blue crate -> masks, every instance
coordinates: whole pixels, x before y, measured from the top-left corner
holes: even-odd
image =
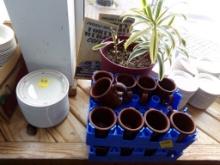
[[[124,129],[118,125],[115,125],[110,131],[107,137],[103,138],[96,137],[95,134],[95,130],[93,126],[89,123],[87,126],[87,134],[86,141],[87,145],[106,146],[115,147],[113,146],[128,147],[132,147],[147,148],[151,149],[160,148],[172,148],[179,151],[183,150],[186,148],[196,140],[196,136],[197,132],[187,137],[183,142],[179,143],[175,142],[179,134],[179,132],[174,129],[170,129],[165,135],[156,141],[150,141],[150,139],[152,132],[151,130],[145,127],[139,132],[135,138],[136,139],[129,140],[123,139],[123,135]],[[168,146],[167,147],[162,144],[167,143],[165,142],[171,143],[172,147]]]
[[[122,162],[128,162],[126,161],[133,162],[167,162],[174,161],[183,154],[182,153],[174,150],[157,150],[154,155],[150,156],[145,156],[144,153],[145,153],[145,149],[141,148],[134,148],[134,149],[131,154],[131,155],[126,156],[122,156],[120,153],[120,148],[118,147],[110,147],[109,150],[106,155],[103,156],[99,155],[96,154],[95,147],[93,146],[89,146],[88,151],[89,160],[96,161],[102,161],[115,162],[113,161]]]
[[[107,137],[103,138],[99,138],[95,136],[95,129],[88,120],[87,128],[87,132],[86,143],[90,146],[89,151],[89,159],[92,160],[109,161],[107,160],[116,161],[169,161],[176,160],[182,153],[182,151],[195,141],[197,133],[196,132],[192,135],[191,135],[184,139],[184,141],[180,143],[175,142],[177,138],[180,133],[176,130],[172,128],[162,137],[156,141],[150,141],[150,138],[153,132],[148,128],[144,127],[140,130],[135,139],[129,140],[123,139],[123,135],[124,129],[117,124],[111,129]],[[114,109],[116,116],[123,109],[127,107],[134,107],[143,114],[150,108],[154,108],[159,110],[163,112],[164,114],[168,114],[170,108],[174,109],[178,109],[178,106],[181,100],[182,96],[177,89],[173,94],[173,102],[169,104],[160,102],[160,97],[154,95],[150,98],[148,103],[144,105],[140,104],[140,99],[136,90],[135,90],[134,94],[130,102],[122,104]],[[110,149],[106,156],[102,156],[96,155],[94,146],[100,146],[109,147]],[[132,155],[128,156],[121,156],[119,151],[121,147],[125,147],[134,148]],[[93,110],[96,106],[101,106],[101,104],[90,97],[89,112]],[[144,156],[144,149],[155,149],[158,151],[152,156]],[[187,113],[187,109],[183,110]]]

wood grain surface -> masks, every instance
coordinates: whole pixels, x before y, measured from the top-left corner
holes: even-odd
[[[10,121],[6,121],[2,118],[0,118],[0,159],[71,159],[87,160],[87,147],[85,143],[85,128],[87,120],[88,103],[89,99],[90,81],[86,80],[78,80],[77,93],[76,97],[70,97],[70,112],[66,119],[56,127],[47,129],[38,129],[37,133],[35,136],[27,134],[27,123],[18,108]],[[185,150],[183,155],[177,160],[182,161],[196,161],[203,160],[220,161],[220,121],[215,115],[220,108],[220,104],[214,103],[207,111],[203,111],[190,107],[190,112],[198,126],[198,140],[193,143],[190,147]]]

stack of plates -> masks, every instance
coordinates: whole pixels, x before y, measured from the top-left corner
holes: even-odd
[[[14,31],[9,27],[5,25],[1,24],[0,25],[0,67],[4,65],[9,59],[15,50],[17,46],[16,42],[15,37]]]

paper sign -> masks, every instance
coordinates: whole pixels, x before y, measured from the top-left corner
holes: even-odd
[[[173,144],[172,140],[163,140],[165,141],[160,141],[160,147],[163,148],[173,148]]]
[[[109,23],[114,24],[118,26],[118,35],[129,35],[129,30],[130,26],[134,23],[134,20],[135,19],[131,18],[126,19],[123,23],[122,21],[122,17],[120,15],[106,14],[100,14],[99,16],[99,20],[104,21]]]
[[[101,21],[88,18],[84,18],[84,28],[82,32],[82,37],[78,54],[77,59],[76,78],[90,78],[94,71],[100,69],[100,56],[98,51],[93,51],[92,48],[95,45],[101,42],[102,40],[111,36],[111,28],[117,31],[118,27],[116,25]]]

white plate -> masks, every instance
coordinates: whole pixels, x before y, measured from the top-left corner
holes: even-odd
[[[4,48],[5,49],[1,48],[3,49],[0,48],[0,53],[3,52],[4,52],[11,48],[12,46],[13,48],[16,44],[17,46],[16,39],[14,38],[9,42],[8,43]]]
[[[209,74],[204,73],[200,73],[198,76],[198,78],[199,88],[203,91],[211,95],[220,95],[220,87],[219,89],[220,82],[218,78]]]
[[[0,50],[4,50],[8,48],[8,45],[11,40],[13,40],[14,36],[14,34],[13,30],[9,27],[5,25],[1,24],[0,25],[0,35],[1,33],[0,38]]]
[[[10,52],[14,51],[15,50],[17,46],[16,41],[14,44],[10,46],[7,50],[1,51],[0,52],[0,56],[2,56],[9,53]]]
[[[66,77],[61,73],[57,71],[51,70],[39,70],[32,72],[27,75],[20,80],[17,86],[16,90],[17,96],[20,100],[27,105],[37,107],[46,107],[55,104],[64,98],[67,94],[69,87],[69,83]]]
[[[178,88],[179,88],[184,91],[189,92],[195,92],[198,88],[198,83],[196,78],[195,78],[190,74],[184,71],[180,70],[173,70],[173,71],[169,77],[173,79],[175,82]]]

